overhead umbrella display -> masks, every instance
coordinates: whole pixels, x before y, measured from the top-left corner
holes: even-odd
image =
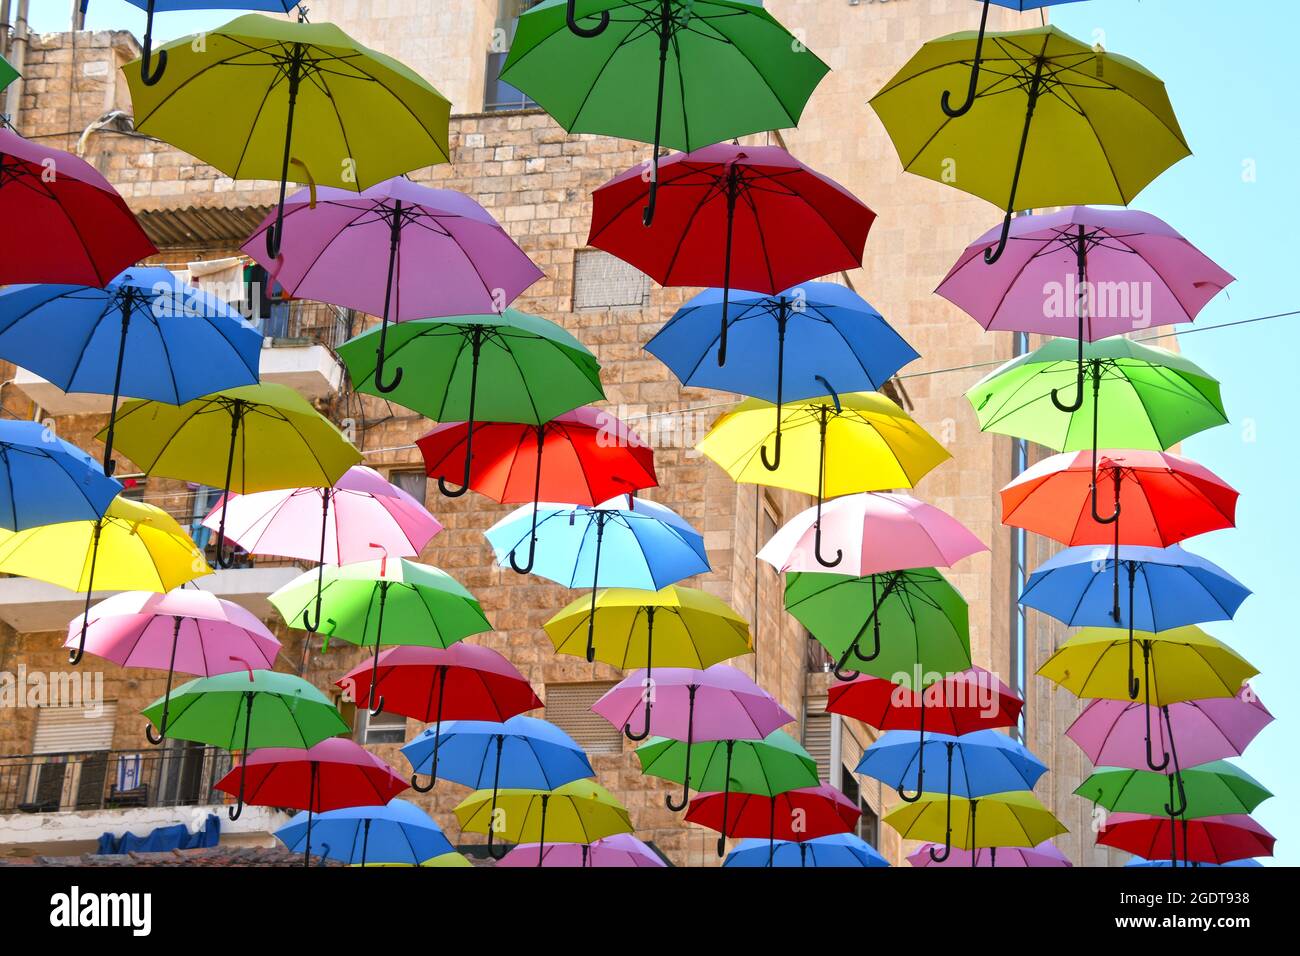
[[[200,550],[170,515],[155,506],[118,496],[111,501],[102,518],[38,526],[17,533],[0,530],[0,572],[42,580],[86,595],[82,622],[90,610],[94,590],[147,590],[161,593],[213,572]],[[82,626],[76,648],[68,655],[71,664],[78,664],[85,649],[86,628]]]
[[[1006,211],[998,245],[984,253],[986,263],[996,262],[1006,247],[1013,211],[1086,202],[1124,206],[1161,172],[1190,153],[1161,80],[1134,61],[1079,41],[1054,26],[1047,25],[1026,30],[989,34],[958,33],[928,41],[870,101],[892,141],[905,170],[947,184],[1001,206]],[[971,85],[972,61],[980,63],[967,119],[954,123],[949,112],[933,108],[947,92]],[[954,162],[961,168],[960,176],[950,174]]]
[[[501,867],[549,867],[662,868],[667,865],[657,853],[644,843],[628,833],[618,833],[589,843],[554,843],[546,845],[523,843],[510,850],[495,866]]]
[[[657,486],[653,450],[614,415],[585,406],[536,425],[501,423],[442,424],[416,441],[430,476],[438,478],[440,489],[447,493],[447,477],[463,473],[465,485],[501,503],[531,502],[528,559],[521,564],[512,548],[508,562],[517,573],[530,573],[535,563],[541,501],[559,501],[592,506],[621,493]]]
[[[1221,865],[1255,857],[1272,856],[1275,838],[1248,815],[1237,814],[1190,819],[1127,813],[1108,814],[1105,828],[1097,833],[1097,843],[1134,853],[1148,860],[1163,860],[1177,866],[1177,857],[1182,857],[1184,863]]]
[[[722,290],[708,288],[688,301],[644,348],[663,362],[684,385],[720,389],[775,402],[778,431],[772,457],[763,451],[764,464],[773,472],[780,467],[780,424],[783,401],[812,398],[825,393],[824,381],[833,381],[842,391],[877,391],[904,366],[919,356],[871,305],[847,287],[829,282],[810,282],[770,295],[746,292],[731,293],[724,304]],[[727,367],[715,361],[722,342],[717,315],[727,309],[731,354],[741,358]]]
[[[223,490],[221,514],[217,524],[217,563],[224,568],[228,559],[224,552],[224,532],[231,491],[241,494],[305,486],[330,486],[362,458],[335,425],[298,393],[287,386],[267,383],[218,391],[178,405],[149,401],[126,402],[116,421],[121,452],[149,475],[199,482]]]
[[[947,844],[957,849],[969,851],[997,847],[1034,847],[1068,830],[1031,792],[1013,791],[972,799],[956,796],[947,799],[944,794],[924,793],[915,803],[901,803],[883,817],[903,838]],[[977,865],[977,856],[970,854],[971,865]]]
[[[978,849],[972,852],[967,850],[949,848],[946,858],[936,859],[938,848],[936,844],[926,844],[907,856],[908,862],[915,867],[998,867],[1009,868],[1034,867],[1072,867],[1072,863],[1054,843],[1047,841],[1031,848],[1015,847],[990,847],[986,850]]]
[[[619,137],[652,143],[650,179],[652,186],[664,178],[659,163],[660,145],[687,150],[753,133],[796,126],[807,100],[829,68],[758,3],[741,0],[594,0],[578,11],[576,0],[545,0],[521,15],[500,78],[542,106],[566,131]],[[642,220],[650,226],[655,210],[652,190]]]
[[[0,420],[0,529],[13,532],[25,531],[45,525],[101,518],[122,489],[121,483],[105,475],[102,466],[81,449],[57,436],[41,422]]]
[[[373,559],[377,553],[393,557],[415,557],[443,527],[417,499],[389,482],[373,469],[356,464],[331,486],[287,489],[237,495],[213,508],[204,520],[204,526],[217,531],[223,516],[227,523],[225,537],[249,554],[270,554],[318,562],[315,614],[304,612],[304,624],[314,632],[320,623],[322,590],[326,564],[341,565]],[[320,526],[317,538],[312,537],[317,520]]]
[[[126,0],[146,12],[146,20],[142,45],[142,58],[140,62],[140,80],[147,85],[154,85],[161,79],[167,63],[167,52],[159,49],[156,64],[153,57],[152,34],[154,14],[160,12],[212,9],[240,9],[289,14],[299,5],[299,0]]]
[[[1020,717],[1024,702],[993,673],[977,666],[947,674],[920,689],[861,672],[850,681],[830,685],[825,711],[860,720],[879,730],[930,730],[939,734],[964,735],[978,730],[1016,726]]]
[[[772,867],[886,867],[890,864],[876,849],[856,835],[849,833],[837,833],[800,841],[776,841],[773,849],[771,841],[759,838],[746,838],[726,856],[723,866],[742,868]]]
[[[112,475],[115,426],[127,412],[118,412],[119,398],[127,396],[179,405],[216,390],[256,384],[263,338],[235,309],[208,292],[184,283],[169,270],[156,267],[131,267],[104,285],[29,285],[0,290],[0,356],[39,375],[66,391],[112,395],[107,428],[98,436],[105,443],[104,472]]]
[[[1273,794],[1242,769],[1224,760],[1217,760],[1199,766],[1185,767],[1168,774],[1141,769],[1099,767],[1074,790],[1075,794],[1111,811],[1167,815],[1190,819],[1231,814],[1249,814]]]
[[[1206,863],[1198,862],[1190,864],[1195,867],[1259,867],[1263,865],[1256,859],[1239,859],[1221,863]],[[1139,857],[1133,857],[1123,866],[1127,867],[1136,867],[1167,868],[1174,865],[1172,860],[1145,860]]]
[[[384,396],[399,387],[404,371],[398,367],[388,379],[383,370],[389,323],[434,317],[500,312],[543,274],[486,210],[466,194],[423,186],[401,177],[384,181],[359,193],[346,189],[325,188],[300,191],[285,201],[284,219],[294,222],[294,239],[282,244],[279,256],[268,255],[265,233],[276,229],[276,214],[267,217],[242,248],[259,262],[288,294],[381,316],[370,385]]]
[[[66,283],[87,286],[103,286],[124,269],[158,252],[118,192],[94,167],[78,156],[24,139],[12,130],[0,126],[0,215],[7,224],[22,223],[22,228],[6,228],[0,236],[0,285],[14,283]],[[0,90],[17,75],[0,59]]]
[[[536,843],[535,865],[542,866],[548,842],[589,844],[616,834],[629,834],[634,831],[627,811],[608,790],[591,780],[579,779],[550,790],[513,789],[488,792],[480,790],[471,794],[454,809],[463,832],[485,833],[513,844]]]
[[[874,392],[831,395],[784,405],[779,422],[792,452],[777,471],[769,471],[762,461],[762,450],[775,433],[774,406],[759,399],[748,399],[721,415],[695,448],[719,465],[737,482],[748,482],[793,490],[817,497],[815,528],[819,529],[823,499],[860,492],[910,488],[932,469],[952,456],[890,399]],[[836,567],[843,559],[843,551],[829,558],[815,545],[814,556],[824,568]]]
[[[702,793],[691,799],[684,820],[719,831],[717,855],[724,856],[726,837],[765,837],[769,864],[774,866],[778,840],[799,842],[833,834],[845,834],[856,826],[861,811],[856,803],[827,783],[789,789],[774,794],[736,793]]]
[[[839,184],[804,165],[780,147],[718,143],[667,159],[648,182],[641,166],[631,168],[595,190],[588,244],[617,256],[665,286],[719,286],[716,347],[705,346],[718,367],[726,364],[732,286],[775,297],[797,283],[861,266],[864,244],[876,214]],[[664,204],[653,221],[657,190],[664,189]],[[894,350],[904,365],[906,353]],[[860,367],[850,374],[861,378]]]
[[[298,813],[292,820],[275,831],[274,835],[288,850],[360,866],[404,864],[419,866],[436,857],[455,852],[454,847],[434,820],[423,810],[409,801],[395,797],[386,804],[342,807],[324,812],[315,818],[310,843],[307,834],[311,810]]]
[[[390,57],[361,45],[331,23],[310,24],[300,7],[298,23],[250,13],[198,36],[185,36],[165,45],[157,55],[168,64],[162,81],[146,82],[132,63],[123,68],[131,91],[135,129],[182,149],[233,178],[269,180],[279,184],[276,226],[267,233],[267,250],[273,259],[281,249],[287,183],[292,179],[318,185],[360,190],[399,174],[449,161],[448,142],[449,101],[418,75]]]

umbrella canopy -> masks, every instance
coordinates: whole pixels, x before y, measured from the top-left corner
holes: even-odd
[[[1113,768],[1099,767],[1074,790],[1075,794],[1111,811],[1157,815],[1161,813],[1191,819],[1229,814],[1249,814],[1273,794],[1242,769],[1224,760],[1216,760],[1203,765],[1186,768],[1172,776],[1143,769]],[[1176,787],[1178,791],[1178,808],[1171,807]]]
[[[5,58],[0,57],[0,89],[1,91],[21,75],[13,67]]]
[[[857,576],[922,567],[951,566],[966,557],[989,549],[971,531],[941,510],[904,493],[876,492],[845,496],[823,503],[819,523],[816,507],[808,508],[785,523],[762,548],[757,556],[782,572],[824,571],[816,559],[818,531],[825,547],[843,553],[843,563],[837,566],[839,573]]]
[[[1033,848],[1011,847],[991,847],[986,850],[978,849],[973,852],[966,850],[952,850],[946,858],[937,860],[932,857],[931,850],[938,854],[938,844],[926,844],[907,856],[908,863],[916,867],[1072,867],[1072,863],[1054,843],[1047,841]]]
[[[752,838],[742,840],[738,846],[728,854],[722,866],[744,868],[767,867],[886,867],[890,865],[877,850],[861,838],[849,833],[838,833],[801,841],[776,841],[774,849],[766,839]]]
[[[1106,827],[1097,834],[1097,844],[1125,850],[1151,860],[1165,860],[1176,866],[1179,855],[1187,863],[1220,865],[1255,857],[1272,856],[1275,838],[1249,816],[1238,814],[1206,817],[1192,820],[1128,813],[1111,813],[1106,819]]]
[[[1257,860],[1253,859],[1240,859],[1222,863],[1196,863],[1192,865],[1199,867],[1259,867],[1263,865]],[[1132,867],[1167,868],[1174,865],[1172,860],[1145,860],[1138,857],[1133,857],[1123,866]]]
[[[790,789],[772,795],[745,793],[701,793],[691,800],[685,817],[686,821],[706,826],[719,832],[718,855],[724,856],[726,837],[764,837],[770,866],[777,850],[777,840],[799,842],[833,834],[845,834],[856,826],[861,811],[856,803],[827,783]]]
[[[103,286],[121,271],[157,252],[121,196],[101,173],[80,157],[26,140],[10,129],[0,128],[0,219],[10,225],[21,223],[23,228],[6,228],[0,238],[0,285],[29,282]],[[18,75],[0,59],[0,90]]]
[[[591,780],[578,779],[551,790],[510,789],[490,792],[481,790],[472,793],[454,809],[463,832],[485,833],[515,844],[536,843],[536,865],[542,865],[547,841],[590,844],[602,838],[634,831],[627,810],[603,787]]]
[[[903,684],[867,674],[857,674],[851,681],[830,685],[825,710],[860,720],[879,730],[931,730],[941,734],[962,735],[985,729],[1016,726],[1024,702],[994,674],[980,667],[971,667],[965,670],[947,674],[918,691],[911,683]]]
[[[121,483],[105,475],[102,466],[81,449],[55,435],[41,422],[0,421],[0,530],[22,532],[48,524],[100,519],[122,489]]]
[[[667,865],[661,857],[644,843],[628,833],[619,833],[593,841],[591,844],[575,843],[550,844],[544,847],[534,843],[520,844],[508,852],[496,865],[500,867],[561,867],[662,868]]]
[[[958,736],[933,733],[922,739],[917,732],[909,730],[888,730],[866,749],[854,772],[875,778],[899,790],[928,791],[968,797],[979,797],[1012,790],[1031,790],[1048,768],[1024,746],[1003,733],[989,728]],[[924,777],[924,759],[928,756],[932,764],[947,765],[947,780]]]
[[[292,820],[275,831],[274,835],[288,850],[340,861],[348,865],[421,864],[436,857],[456,851],[435,821],[422,809],[404,799],[394,797],[386,804],[343,807],[325,812],[315,819],[310,842],[307,835],[309,811],[299,812]]]
[[[917,802],[900,804],[883,817],[903,838],[943,843],[950,831],[950,845],[956,849],[967,850],[996,847],[1034,847],[1068,830],[1030,792],[1014,791],[972,799],[956,796],[949,798],[942,794],[924,793]]]
[[[299,0],[125,0],[146,12],[146,22],[143,44],[143,55],[140,64],[140,78],[146,85],[154,85],[159,81],[166,67],[167,53],[159,50],[156,67],[153,62],[152,43],[152,26],[155,12],[164,12],[215,9],[240,9],[289,14],[299,5]]]

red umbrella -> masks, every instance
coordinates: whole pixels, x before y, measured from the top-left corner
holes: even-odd
[[[806,166],[779,147],[720,144],[673,156],[659,165],[657,195],[662,204],[647,228],[640,212],[649,199],[649,185],[638,165],[599,187],[593,195],[593,217],[588,243],[632,264],[664,286],[723,286],[724,294],[717,364],[725,364],[727,337],[727,292],[733,287],[772,295],[800,282],[861,265],[864,245],[875,214],[842,186]]]
[[[652,450],[616,416],[587,406],[565,413],[542,425],[487,422],[441,424],[415,442],[423,455],[429,477],[460,481],[465,473],[469,475],[468,487],[500,503],[553,501],[593,506],[621,494],[657,485]],[[511,565],[517,573],[527,574],[532,568],[536,542],[536,512],[535,508],[527,564],[520,566],[511,552]],[[473,450],[468,471],[465,463],[466,443],[473,427]]]
[[[1128,851],[1146,859],[1168,859],[1176,865],[1179,856],[1187,863],[1226,863],[1236,860],[1272,855],[1275,838],[1248,815],[1237,814],[1188,819],[1130,813],[1112,813],[1107,818],[1105,827],[1098,835],[1096,843]]]
[[[829,688],[826,711],[858,719],[880,730],[924,730],[950,735],[961,735],[979,730],[1013,726],[1018,722],[1024,701],[991,672],[979,667],[946,675],[920,691],[869,674],[858,674],[852,681],[835,684]]]
[[[0,222],[7,224],[0,234],[0,285],[15,283],[53,283],[101,287],[127,267],[158,252],[112,185],[87,162],[67,152],[36,144],[0,127]]]
[[[726,837],[768,837],[772,854],[776,840],[800,842],[836,833],[851,832],[860,816],[860,809],[842,793],[828,784],[791,790],[772,796],[737,793],[704,793],[692,798],[684,819],[719,831],[718,854],[723,855]]]

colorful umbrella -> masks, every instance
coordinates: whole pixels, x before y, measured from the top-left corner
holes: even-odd
[[[861,814],[859,806],[835,788],[825,783],[794,788],[772,794],[737,793],[701,793],[691,800],[684,820],[717,830],[720,834],[717,847],[718,856],[724,856],[726,837],[765,837],[769,866],[775,865],[777,840],[799,842],[829,835],[846,833],[854,828]]]
[[[792,285],[840,270],[860,268],[865,240],[876,215],[842,186],[799,162],[781,147],[716,144],[669,158],[648,182],[640,165],[617,176],[593,192],[592,223],[587,243],[628,262],[664,286],[721,286],[716,349],[709,348],[719,366],[726,363],[729,327],[729,304],[731,285],[774,297]],[[652,225],[657,189],[666,189],[665,205]],[[860,379],[861,369],[854,369],[852,376]],[[635,213],[645,203],[644,215]]]
[[[962,849],[949,849],[947,857],[937,860],[937,845],[928,843],[907,856],[908,862],[915,867],[1036,867],[1070,867],[1074,864],[1049,840],[1033,848],[1011,847],[990,847],[985,855],[978,848],[973,852]]]
[[[1249,814],[1273,794],[1242,769],[1224,760],[1217,760],[1199,766],[1177,769],[1171,774],[1139,769],[1099,767],[1074,790],[1075,794],[1111,811],[1166,815],[1191,819],[1229,814]]]
[[[167,63],[167,51],[158,50],[156,69],[153,64],[152,37],[153,20],[155,12],[214,9],[240,9],[282,13],[288,14],[299,5],[299,0],[126,0],[145,11],[146,16],[140,72],[141,81],[148,86],[155,85],[161,78]]]
[[[95,168],[78,156],[26,140],[11,130],[0,127],[0,219],[11,225],[0,236],[0,284],[31,282],[102,286],[127,267],[158,252],[116,190]],[[0,59],[0,90],[17,75]],[[22,229],[11,227],[22,222]]]
[[[943,842],[950,831],[949,845],[961,850],[1000,847],[1034,847],[1068,830],[1032,794],[1026,791],[1014,791],[976,798],[952,797],[950,803],[958,812],[951,813],[948,798],[941,794],[923,794],[917,802],[900,804],[883,817],[905,839]],[[971,866],[977,865],[977,857],[970,855]]]
[[[877,850],[861,838],[849,833],[837,833],[800,841],[775,841],[775,847],[770,840],[755,838],[743,839],[738,846],[728,854],[722,866],[742,868],[775,867],[885,867],[890,865]]]
[[[0,421],[0,529],[17,532],[27,531],[44,525],[101,518],[113,500],[122,490],[121,483],[105,475],[102,466],[81,449],[62,439],[40,422]]]
[[[292,820],[275,831],[274,836],[290,851],[337,860],[349,865],[377,865],[406,864],[418,866],[436,857],[456,851],[435,821],[422,809],[405,799],[393,798],[387,804],[344,807],[327,811],[316,817],[310,843],[307,835],[311,810],[300,812]]]
[[[548,791],[517,789],[487,792],[480,790],[469,795],[454,809],[463,832],[488,833],[490,847],[494,835],[514,844],[536,843],[536,865],[542,866],[548,836],[553,842],[590,844],[600,839],[634,831],[627,810],[603,787],[591,780],[578,779]]]
[[[1182,837],[1183,864],[1212,864],[1221,865],[1260,856],[1272,856],[1275,838],[1249,816],[1239,814],[1207,817],[1192,820],[1130,813],[1114,813],[1107,816],[1105,828],[1097,834],[1097,843],[1130,852],[1151,860],[1167,860],[1171,866],[1177,866],[1178,838]]]
[[[0,56],[0,90],[3,90],[19,77],[20,75],[4,57]]]
[[[887,679],[861,673],[848,682],[829,686],[826,711],[860,720],[879,730],[931,730],[941,734],[964,735],[978,730],[1016,726],[1024,702],[993,673],[979,667],[971,667],[965,670],[947,674],[918,690],[914,682],[896,683]]]
[[[1256,859],[1240,859],[1222,863],[1203,863],[1199,862],[1190,864],[1195,867],[1259,867],[1263,865]],[[1145,860],[1139,857],[1133,857],[1123,866],[1127,867],[1169,868],[1175,864],[1170,860]]]
[[[544,846],[532,843],[520,844],[508,852],[496,865],[500,867],[567,867],[663,868],[667,865],[657,853],[644,843],[628,833],[618,833],[589,843],[554,843]]]

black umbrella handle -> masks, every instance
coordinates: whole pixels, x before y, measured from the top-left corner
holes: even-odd
[[[610,17],[608,11],[602,10],[599,14],[599,22],[595,27],[587,28],[579,26],[576,15],[576,0],[568,0],[566,11],[566,22],[570,31],[576,35],[585,38],[593,38],[603,33],[609,25]]]
[[[152,34],[153,19],[155,10],[155,0],[148,0],[146,11],[146,26],[143,39],[140,72],[141,81],[147,86],[153,87],[161,80],[166,68],[168,55],[166,50],[157,50],[156,65],[152,62],[154,57]]]
[[[1133,660],[1134,640],[1134,601],[1136,566],[1134,562],[1129,562],[1128,572],[1129,584],[1128,644],[1129,682],[1128,691],[1130,700],[1136,700],[1140,689],[1140,684],[1145,684],[1149,695],[1149,680],[1139,681],[1135,676]],[[1149,643],[1143,641],[1144,671],[1148,671],[1149,651]],[[1115,555],[1118,562],[1118,548]]]
[[[135,292],[131,286],[127,286],[122,289],[121,312],[121,329],[109,419],[105,439],[105,450],[103,460],[103,471],[106,476],[112,477],[116,468],[116,462],[112,459],[116,420],[121,392],[121,386],[130,320],[135,299]]]
[[[161,718],[158,735],[154,734],[152,726],[147,724],[145,730],[145,737],[152,746],[159,746],[166,738],[166,733],[169,721],[169,707],[175,668],[175,664],[180,630],[183,618],[175,615],[171,651]]]
[[[403,369],[398,366],[391,381],[384,382],[384,366],[386,354],[386,334],[388,329],[395,268],[398,256],[403,220],[402,205],[401,200],[396,200],[391,214],[390,233],[390,246],[384,304],[376,355],[376,363],[373,375],[373,379],[376,389],[382,394],[388,394],[399,388],[403,375]]]
[[[1030,128],[1038,97],[1040,92],[1044,59],[1040,57],[1036,61],[1035,72],[1028,88],[1028,100],[1026,114],[1015,167],[999,241],[996,247],[984,250],[984,259],[987,265],[991,265],[998,261],[1005,249],[1009,236],[1011,221],[1015,208],[1015,202],[1024,160]]]
[[[952,846],[952,824],[951,820],[952,802],[952,785],[953,743],[949,742],[946,746],[948,751],[947,778],[947,794],[945,812],[945,837],[944,846],[942,852],[937,852],[933,846],[929,847],[929,855],[931,860],[936,863],[942,863],[949,858]]]
[[[376,704],[376,689],[379,678],[378,671],[378,659],[382,638],[383,621],[389,582],[383,580],[380,584],[380,594],[372,668],[372,677],[368,697],[368,712],[370,719],[379,716],[384,710],[385,697],[380,695]]]
[[[68,660],[70,665],[75,666],[79,664],[84,654],[93,592],[94,581],[99,543],[104,518],[95,520],[92,542],[91,560],[86,585],[86,595],[82,618],[82,624],[77,648],[69,654]]]
[[[231,429],[225,481],[218,529],[217,533],[215,558],[217,566],[222,569],[228,569],[231,565],[231,555],[225,552],[225,530],[228,504],[233,474],[233,466],[239,428],[243,413],[242,402],[237,400],[231,408]]]
[[[322,488],[322,511],[317,589],[314,601],[314,619],[310,608],[304,608],[302,615],[303,627],[309,634],[314,633],[318,630],[322,615],[323,579],[325,565],[326,543],[328,528],[329,508],[331,493],[330,488]]]
[[[282,170],[279,185],[279,195],[275,222],[265,231],[266,249],[270,259],[277,259],[280,254],[284,230],[284,211],[289,167],[290,163],[296,102],[300,84],[304,53],[301,44],[294,43],[289,57],[287,71],[287,90],[288,100]]]
[[[729,326],[729,298],[731,283],[731,271],[735,210],[740,188],[739,175],[734,161],[728,167],[726,183],[726,200],[727,204],[724,258],[722,311],[721,316],[717,355],[717,364],[720,368],[726,364]]]
[[[437,782],[439,757],[441,738],[441,728],[443,705],[446,693],[446,677],[447,665],[442,665],[437,670],[431,689],[439,694],[435,714],[435,728],[434,745],[429,784],[423,785],[418,782],[418,773],[412,773],[410,780],[410,785],[416,792],[427,793],[433,790]]]
[[[689,803],[690,781],[690,767],[694,741],[693,736],[693,712],[696,688],[690,687],[689,695],[691,710],[686,743],[686,750],[683,779],[683,789],[681,801],[674,801],[671,794],[665,795],[665,802],[668,809],[674,812],[679,812],[685,809]],[[730,764],[731,743],[728,742],[728,769]],[[724,825],[725,823],[725,804],[724,806]]]
[[[983,42],[985,36],[990,0],[984,0],[979,30],[976,43],[974,59],[972,64],[966,98],[962,105],[954,108],[951,104],[951,93],[948,89],[942,92],[940,104],[943,111],[949,118],[958,118],[966,114],[971,109],[976,98]]]
[[[498,798],[500,769],[504,742],[504,735],[498,733],[495,737],[497,747],[488,828],[487,852],[492,859],[499,860],[503,858],[508,851],[504,850],[499,856],[494,850],[495,824],[495,816]]]
[[[767,445],[763,445],[760,450],[762,464],[769,471],[774,472],[779,469],[781,456],[783,388],[784,358],[788,307],[786,297],[782,295],[778,301],[778,312],[777,316],[778,334],[776,399],[776,429],[774,437],[774,456],[769,460]]]
[[[1145,757],[1148,768],[1155,772],[1162,772],[1168,767],[1171,757],[1169,750],[1164,751],[1160,762],[1155,762],[1153,750],[1153,738],[1151,721],[1150,674],[1151,669],[1149,643],[1143,642],[1143,672],[1145,725]],[[1166,741],[1171,751],[1173,746],[1172,727],[1168,720],[1168,707],[1162,708],[1166,719],[1167,737]]]
[[[890,575],[882,592],[877,596],[876,592],[878,579],[876,574],[870,575],[872,590],[872,612],[850,646],[855,658],[863,662],[870,662],[878,657],[882,649],[880,611],[883,604],[903,575],[897,572]],[[873,641],[873,648],[870,654],[863,655],[859,648],[862,633],[868,623],[872,625]]]
[[[655,608],[647,605],[647,659],[644,700],[644,729],[638,733],[632,731],[630,721],[625,723],[624,734],[630,741],[637,742],[649,736],[651,728],[654,688],[652,673],[653,630]],[[690,685],[688,689],[689,698],[688,727],[693,725],[693,715],[697,685]]]
[[[597,608],[597,593],[598,589],[601,548],[606,517],[604,511],[597,513],[596,552],[594,562],[594,567],[590,610],[588,620],[586,655],[586,660],[590,663],[595,661],[594,625]]]
[[[827,559],[821,552],[821,541],[822,531],[821,526],[822,506],[824,498],[826,443],[829,409],[823,405],[820,412],[819,431],[819,463],[816,511],[814,551],[816,560],[822,567],[831,568],[838,566],[843,558],[843,549],[837,549],[834,559]]]
[[[252,716],[255,694],[251,691],[245,693],[246,708],[245,713],[245,731],[241,755],[240,780],[236,806],[231,808],[228,812],[229,820],[234,821],[239,819],[245,804],[246,781]]]
[[[536,426],[537,442],[533,507],[527,561],[521,565],[517,560],[514,547],[509,553],[509,562],[512,570],[521,575],[530,573],[534,565],[537,541],[537,518],[540,501],[540,491],[546,427],[543,423]]]
[[[1076,393],[1074,398],[1068,403],[1063,402],[1058,395],[1063,390],[1055,387],[1051,393],[1051,400],[1057,409],[1066,413],[1073,413],[1082,407],[1084,396],[1085,365],[1084,354],[1086,287],[1086,262],[1087,240],[1084,226],[1079,224],[1077,237],[1073,240],[1076,244],[1076,269],[1078,290],[1076,303],[1077,335]]]
[[[727,821],[731,778],[730,773],[735,740],[727,740],[726,745],[726,760],[724,776],[723,802],[721,826],[716,848],[718,858],[725,857]],[[771,798],[775,801],[775,795]]]
[[[482,327],[475,325],[471,331],[471,378],[463,479],[460,488],[450,487],[443,476],[438,476],[438,485],[440,493],[447,497],[453,498],[462,496],[468,491],[471,478],[472,456],[472,449],[474,433],[478,375],[483,337]]]
[[[672,33],[671,0],[661,0],[658,30],[659,38],[659,58],[657,96],[655,112],[655,127],[652,149],[652,170],[646,205],[643,210],[643,226],[648,227],[653,223],[658,183],[659,157],[662,127],[663,104],[666,73],[666,64]],[[608,25],[608,12],[602,11],[602,20],[596,31],[602,32]],[[577,26],[571,16],[575,0],[570,0],[569,5],[570,16],[569,21],[570,28],[573,29]]]

